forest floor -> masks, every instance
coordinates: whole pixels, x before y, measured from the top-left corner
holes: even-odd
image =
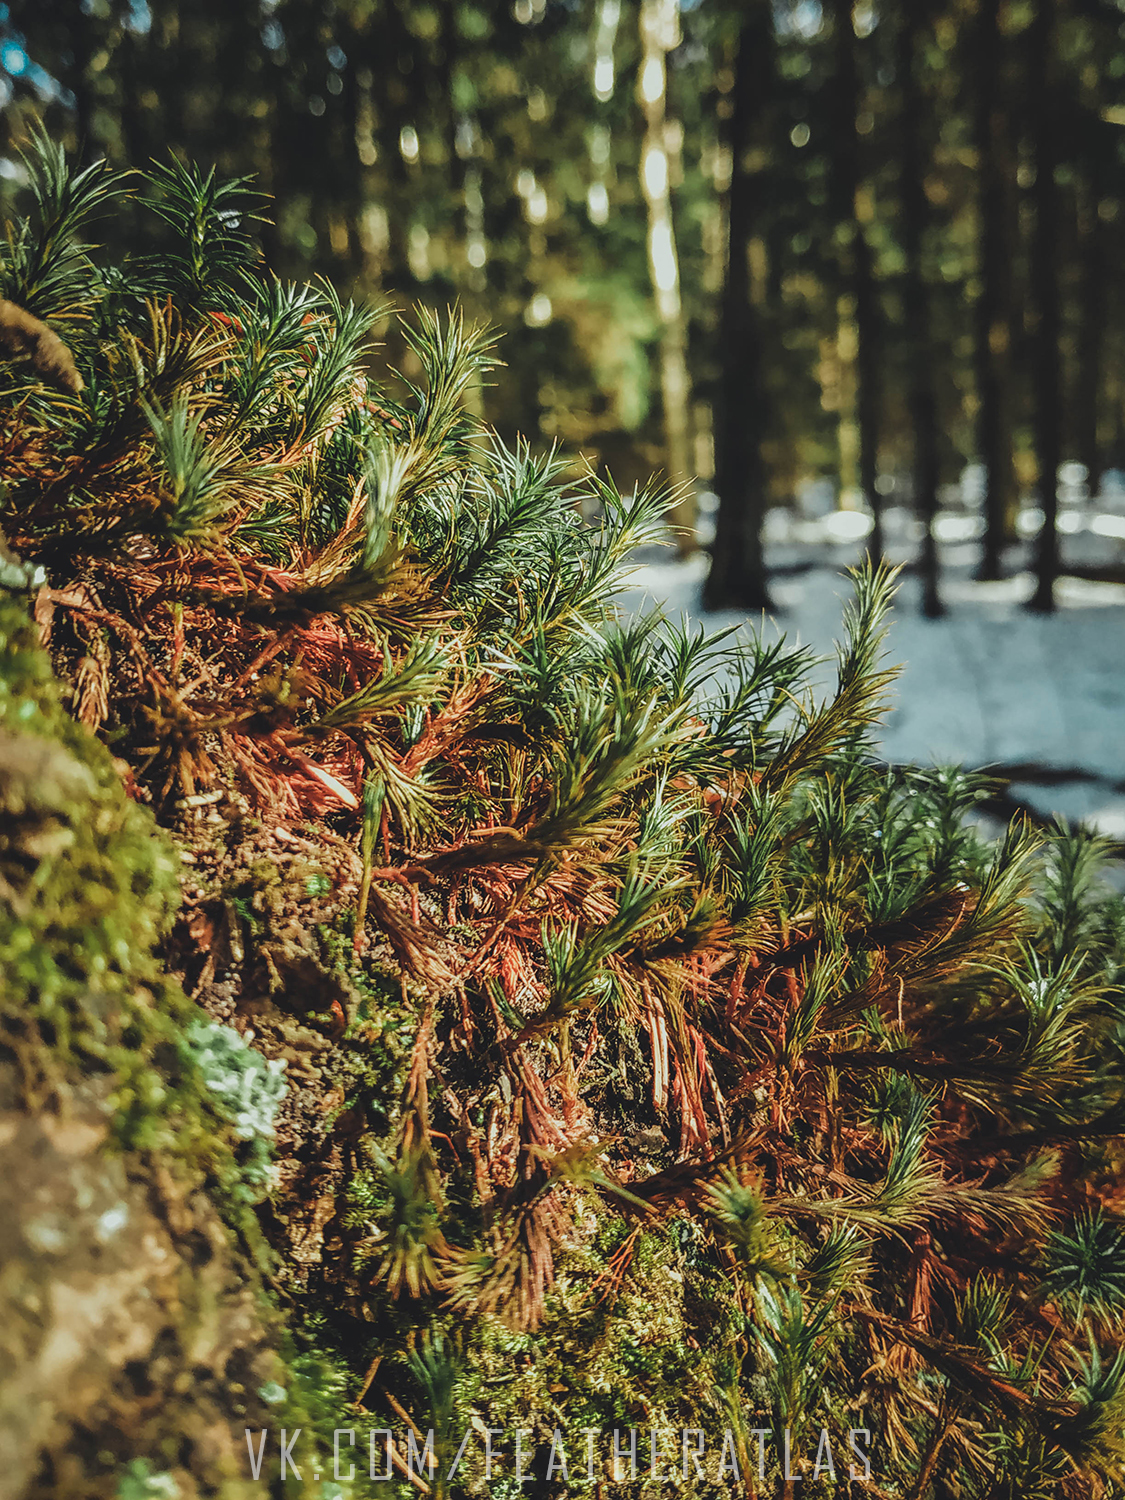
[[[990,806],[999,817],[1022,807],[1042,820],[1059,815],[1085,822],[1125,845],[1125,584],[1064,577],[1057,583],[1057,612],[1047,617],[1024,609],[1033,587],[1027,546],[1013,549],[1007,560],[1012,575],[994,584],[975,580],[979,544],[954,540],[940,547],[945,617],[931,621],[920,616],[918,578],[904,575],[887,639],[889,660],[903,664],[880,740],[888,762],[955,765],[986,770],[1009,786]],[[621,602],[630,611],[659,605],[673,619],[686,615],[716,629],[732,625],[810,645],[821,655],[831,657],[850,590],[842,570],[860,559],[859,543],[809,538],[809,526],[773,526],[780,538],[767,544],[774,611],[755,621],[736,611],[705,612],[699,600],[708,560],[702,553],[686,560],[652,555],[642,562]],[[1123,545],[1085,532],[1065,537],[1065,557],[1074,564],[1103,563]],[[907,554],[905,524],[899,537],[889,527],[888,554]],[[827,661],[819,678],[827,690],[834,672]]]

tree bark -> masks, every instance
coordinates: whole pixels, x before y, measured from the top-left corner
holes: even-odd
[[[923,264],[923,249],[929,214],[925,190],[926,154],[922,136],[924,101],[920,80],[920,46],[923,17],[917,2],[903,8],[899,37],[898,75],[901,81],[902,122],[901,189],[903,249],[906,263],[904,277],[904,312],[909,408],[913,433],[913,490],[915,507],[924,529],[919,567],[922,583],[922,612],[932,619],[944,613],[939,590],[939,566],[934,532],[939,476],[937,413],[929,294]]]
[[[728,199],[727,265],[721,306],[720,345],[720,384],[716,405],[716,489],[720,499],[711,569],[703,593],[708,608],[733,607],[755,610],[771,607],[761,537],[768,492],[762,446],[765,427],[759,320],[751,301],[748,249],[757,210],[757,182],[745,155],[762,113],[771,78],[772,20],[768,6],[754,5],[742,23],[735,60],[729,138],[733,166]]]
[[[836,105],[834,196],[833,220],[846,234],[841,247],[841,276],[853,304],[856,335],[855,376],[855,416],[859,441],[859,484],[874,520],[867,548],[874,561],[883,556],[882,500],[876,488],[880,418],[878,301],[861,197],[860,140],[856,122],[859,105],[859,82],[852,0],[832,0],[835,47],[835,83]]]
[[[1056,0],[1038,0],[1029,34],[1029,97],[1032,103],[1035,179],[1034,191],[1035,227],[1031,253],[1031,281],[1036,321],[1032,347],[1033,405],[1040,502],[1044,517],[1036,554],[1037,587],[1028,607],[1040,613],[1054,610],[1054,585],[1059,569],[1057,518],[1057,473],[1061,458],[1061,400],[1059,360],[1060,304],[1057,259],[1057,198],[1055,182],[1057,117],[1052,60],[1056,39]]]
[[[642,55],[639,91],[646,125],[641,148],[640,179],[648,216],[649,269],[660,329],[659,355],[666,469],[669,481],[675,488],[676,498],[669,511],[678,548],[683,555],[696,550],[696,505],[691,486],[690,425],[690,386],[678,259],[672,212],[670,168],[666,142],[667,108],[666,55],[679,41],[678,7],[669,0],[643,0],[640,16]]]
[[[986,471],[985,532],[979,578],[995,580],[1002,576],[1004,547],[1012,538],[1017,495],[1013,462],[1011,365],[1012,247],[1009,234],[1008,203],[1010,192],[1007,126],[1001,67],[1000,0],[980,0],[976,55],[976,131],[979,166],[980,275],[981,289],[975,306],[975,358],[978,401],[977,442],[979,457]]]
[[[1081,280],[1076,393],[1077,458],[1085,466],[1091,496],[1098,492],[1103,466],[1099,424],[1105,357],[1105,330],[1107,318],[1107,262],[1106,227],[1100,215],[1101,200],[1105,191],[1105,156],[1097,121],[1086,137],[1087,170],[1080,224],[1080,254]]]

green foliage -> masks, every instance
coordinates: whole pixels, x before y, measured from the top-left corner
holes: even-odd
[[[38,318],[54,320],[66,325],[89,317],[92,301],[92,266],[82,238],[92,219],[109,212],[123,181],[103,160],[77,172],[71,170],[63,147],[37,130],[25,158],[34,210],[6,246],[0,283],[1,294]]]
[[[775,1422],[779,1428],[799,1426],[813,1392],[817,1389],[824,1365],[832,1353],[831,1328],[832,1304],[822,1304],[809,1313],[799,1290],[790,1286],[764,1286],[758,1292],[758,1306],[762,1317],[755,1329],[769,1363]]]
[[[740,1266],[748,1275],[753,1285],[760,1276],[775,1282],[787,1280],[792,1274],[792,1268],[777,1254],[769,1232],[765,1201],[760,1193],[741,1181],[735,1171],[729,1170],[722,1179],[708,1186],[708,1209],[720,1233],[733,1249]]]
[[[222,180],[213,167],[206,171],[173,159],[167,163],[154,163],[148,178],[155,191],[148,203],[153,213],[169,227],[175,252],[155,256],[130,271],[134,277],[138,273],[155,294],[170,296],[178,305],[202,311],[223,307],[225,299],[245,287],[249,280],[247,273],[258,257],[248,221],[256,217],[250,210],[255,198],[247,192],[247,179]]]
[[[1079,1214],[1069,1231],[1057,1231],[1050,1236],[1045,1250],[1043,1292],[1059,1304],[1072,1309],[1080,1321],[1086,1313],[1116,1323],[1125,1309],[1125,1234],[1119,1224],[1104,1218],[1100,1210]]]
[[[387,1202],[389,1223],[380,1275],[385,1278],[392,1297],[405,1288],[415,1297],[440,1283],[441,1276],[436,1257],[444,1245],[438,1205],[434,1197],[434,1186],[430,1159],[421,1151],[415,1151],[396,1164],[377,1154],[376,1164],[382,1175]]]
[[[177,929],[177,954],[212,1012],[253,1014],[261,1066],[225,1033],[135,997],[158,983],[151,960],[132,971],[138,939],[163,932],[178,872],[100,750],[89,782],[106,813],[5,849],[4,880],[32,902],[33,943],[4,916],[21,1002],[4,1021],[16,1049],[33,1021],[40,1055],[69,1047],[115,1072],[120,1119],[171,1128],[150,1099],[156,1038],[177,1042],[197,1122],[226,1113],[249,1156],[272,1126],[288,1058],[283,1150],[268,1206],[310,1367],[335,1371],[314,1420],[361,1385],[380,1417],[402,1405],[422,1429],[456,1417],[526,1427],[696,1425],[755,1406],[781,1424],[885,1427],[897,1446],[887,1493],[918,1498],[929,1486],[983,1500],[993,1482],[1034,1486],[1112,1450],[1121,1375],[1115,1360],[1075,1353],[1118,1316],[1119,1235],[1076,1188],[1086,1164],[1112,1180],[1125,1118],[1121,1079],[1120,906],[1096,881],[1097,844],[1064,832],[1044,845],[1019,823],[993,848],[963,824],[982,787],[970,776],[879,767],[871,742],[892,676],[882,654],[892,576],[859,568],[832,692],[816,702],[809,653],[614,616],[614,594],[667,505],[655,487],[629,494],[500,440],[465,407],[492,347],[458,315],[422,319],[412,338],[422,376],[384,389],[367,367],[368,313],[329,294],[256,281],[241,226],[210,225],[237,200],[187,168],[158,184],[169,208],[172,307],[155,302],[152,264],[115,273],[81,261],[98,333],[78,348],[82,412],[22,366],[7,371],[8,526],[19,551],[46,572],[52,651],[77,715],[109,737],[138,794],[193,847],[192,916]],[[64,717],[20,621],[1,681],[22,683],[17,715]],[[8,242],[36,255],[39,229],[18,227]],[[95,969],[114,1006],[89,1003]]]

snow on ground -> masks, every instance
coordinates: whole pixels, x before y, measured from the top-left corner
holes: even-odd
[[[1125,843],[1125,584],[1062,579],[1057,586],[1057,613],[1044,617],[1022,608],[1033,587],[1032,573],[1023,571],[998,583],[981,583],[972,578],[979,547],[958,543],[941,547],[946,617],[933,621],[920,617],[917,579],[903,577],[887,640],[889,661],[904,663],[880,743],[888,761],[992,768],[1011,781],[1010,796],[1044,816],[1062,815],[1087,822]],[[768,548],[775,613],[753,621],[738,612],[704,613],[699,602],[708,559],[650,561],[640,566],[621,602],[630,611],[659,605],[671,619],[686,615],[718,629],[733,624],[811,645],[820,655],[831,655],[850,588],[842,569],[859,558],[856,544],[793,545],[792,541]],[[817,679],[827,688],[834,674],[828,664]]]

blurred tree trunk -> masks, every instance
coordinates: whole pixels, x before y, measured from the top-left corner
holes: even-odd
[[[1033,194],[1035,225],[1031,251],[1032,298],[1036,318],[1032,349],[1034,443],[1039,477],[1040,504],[1044,517],[1036,554],[1037,585],[1029,607],[1042,613],[1054,610],[1054,585],[1059,569],[1057,518],[1057,473],[1061,458],[1061,400],[1059,360],[1060,298],[1057,260],[1057,193],[1055,184],[1057,111],[1054,89],[1053,55],[1056,44],[1056,0],[1038,0],[1029,32],[1029,97],[1032,108],[1035,175]]]
[[[1099,211],[1106,190],[1105,153],[1098,120],[1086,135],[1086,167],[1080,216],[1080,260],[1081,280],[1076,392],[1076,427],[1077,457],[1086,468],[1090,494],[1097,494],[1103,467],[1099,423],[1105,359],[1105,331],[1108,315],[1106,226]]]
[[[1004,547],[1014,536],[1016,489],[1013,463],[1011,338],[1012,274],[1013,248],[1009,231],[1010,151],[1001,67],[1000,0],[980,0],[976,50],[976,131],[979,168],[978,186],[980,291],[975,308],[975,359],[978,400],[977,448],[986,473],[985,532],[979,578],[997,580],[1002,576]]]
[[[760,532],[768,499],[762,445],[765,429],[759,312],[752,304],[748,252],[758,207],[757,174],[746,157],[770,92],[773,37],[772,15],[768,4],[754,3],[741,24],[735,60],[729,135],[732,169],[728,199],[726,272],[721,305],[720,338],[720,383],[716,404],[716,490],[720,499],[711,569],[703,593],[707,608],[733,607],[754,610],[771,608]]]
[[[923,613],[932,619],[944,613],[939,590],[939,568],[934,529],[939,478],[938,432],[930,301],[923,263],[923,250],[929,215],[925,186],[927,163],[923,135],[925,127],[923,91],[920,84],[922,28],[921,0],[914,0],[901,11],[897,72],[901,83],[901,196],[904,261],[904,315],[909,409],[913,433],[913,487],[915,508],[924,528],[920,561]]]
[[[120,80],[120,100],[119,113],[122,139],[126,161],[134,168],[144,164],[155,154],[147,127],[146,113],[141,104],[142,82],[148,60],[150,32],[141,35],[125,29],[118,51],[118,64]]]
[[[385,177],[389,239],[386,258],[386,282],[406,304],[419,296],[422,284],[415,278],[411,264],[410,239],[417,206],[418,187],[400,147],[402,129],[415,124],[416,85],[407,80],[416,79],[422,66],[422,50],[407,24],[407,8],[403,0],[390,0],[380,15],[380,26],[366,28],[367,51],[365,59],[372,72],[376,91],[375,109],[382,126],[381,146],[388,164]],[[397,332],[387,351],[397,358],[402,352]],[[393,58],[398,67],[388,67],[388,60]]]
[[[853,309],[856,345],[855,362],[855,420],[858,430],[859,485],[874,519],[867,550],[877,560],[883,555],[882,500],[876,488],[880,415],[878,306],[871,251],[864,225],[870,213],[860,170],[860,140],[857,124],[860,92],[852,0],[831,0],[836,48],[835,73],[836,117],[834,139],[834,171],[830,180],[834,196],[833,215],[841,240],[841,272]]]
[[[79,159],[88,164],[102,154],[103,144],[95,137],[95,117],[96,103],[93,61],[105,36],[99,36],[95,16],[84,6],[80,5],[71,10],[73,63],[63,84],[70,89],[75,101],[75,124]]]
[[[660,326],[660,370],[667,474],[679,495],[668,516],[676,529],[676,542],[682,554],[695,551],[696,506],[694,492],[685,488],[691,484],[690,387],[686,351],[686,330],[681,298],[679,267],[672,214],[667,129],[669,123],[667,109],[666,56],[680,41],[678,7],[674,0],[643,0],[639,17],[642,51],[639,93],[646,121],[641,150],[641,185],[647,208],[649,268]]]

